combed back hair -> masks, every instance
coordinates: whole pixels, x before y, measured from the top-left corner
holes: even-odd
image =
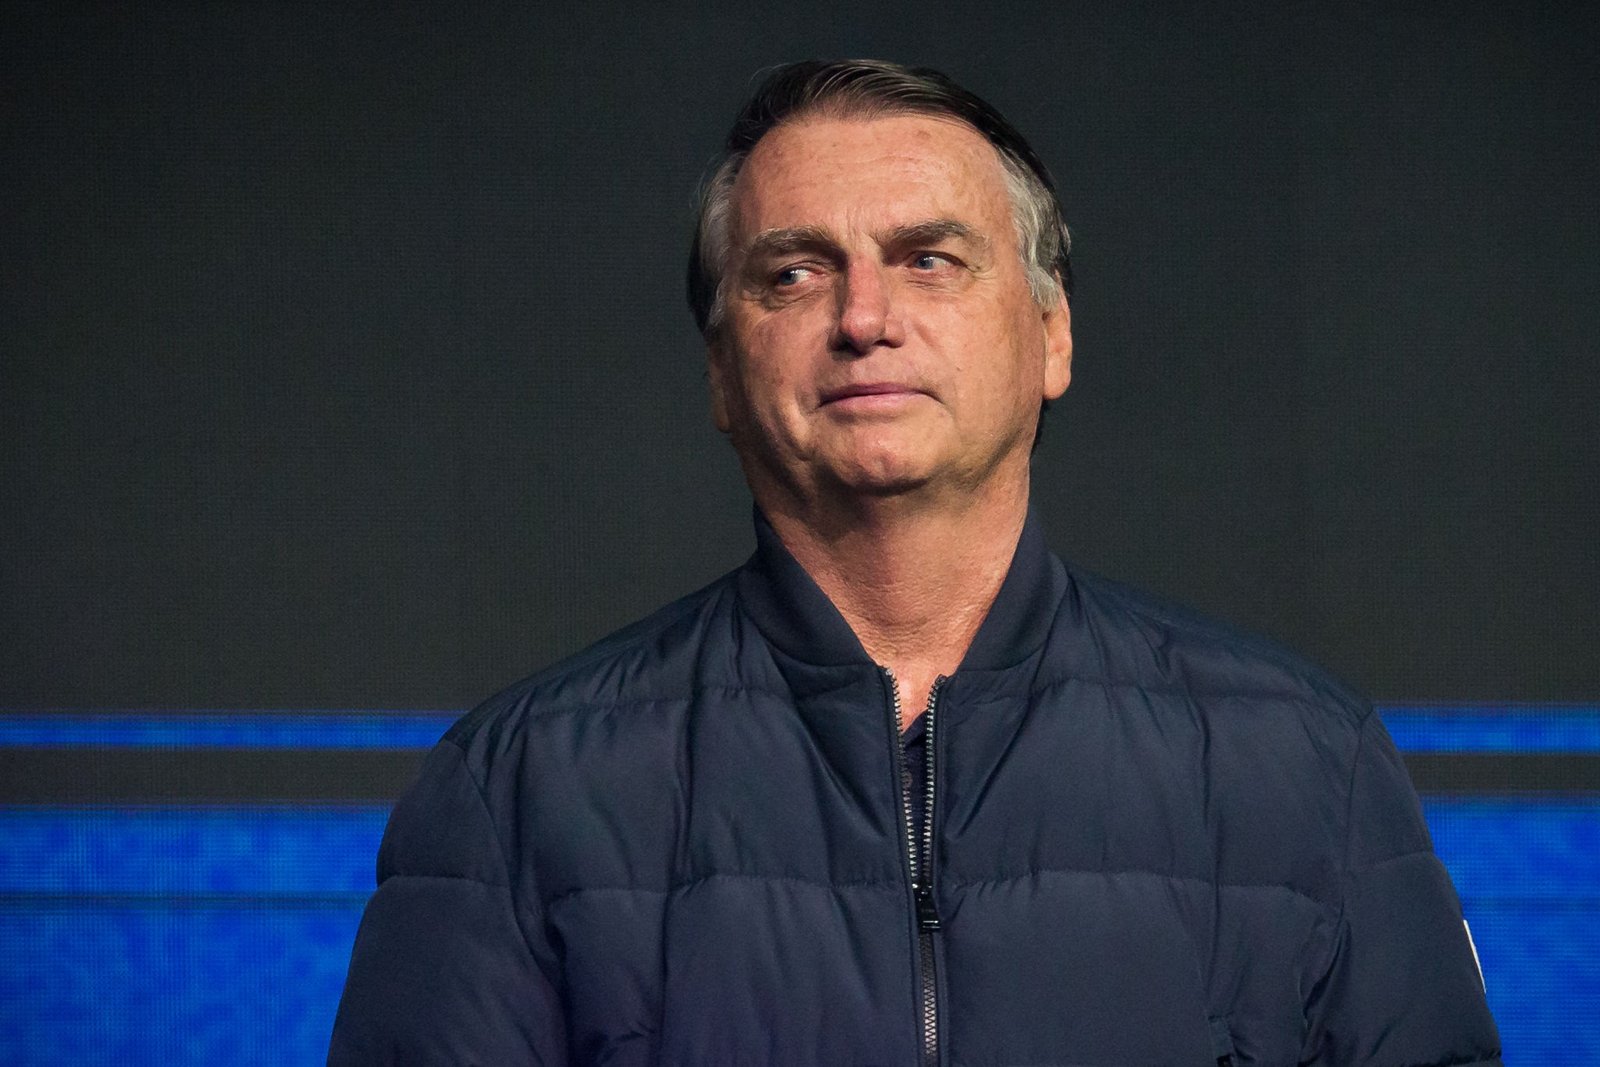
[[[873,60],[809,60],[774,68],[740,112],[700,191],[698,218],[687,270],[687,299],[700,332],[710,340],[721,326],[725,311],[724,276],[729,256],[733,188],[752,149],[768,132],[786,122],[810,116],[866,119],[898,113],[954,118],[978,132],[996,149],[1003,167],[1021,254],[1033,299],[1044,309],[1071,293],[1070,242],[1052,179],[1034,150],[997,110],[938,71]]]

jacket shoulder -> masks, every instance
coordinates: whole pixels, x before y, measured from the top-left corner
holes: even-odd
[[[735,571],[604,637],[589,646],[513,684],[485,700],[451,727],[443,738],[470,752],[485,734],[529,727],[545,716],[588,709],[597,710],[683,698],[697,686],[733,675],[732,656],[738,643],[732,605]]]
[[[1151,689],[1178,689],[1202,704],[1217,700],[1240,700],[1253,703],[1278,701],[1317,709],[1357,729],[1372,710],[1368,699],[1308,658],[1268,638],[1206,616],[1167,599],[1068,565],[1071,587],[1060,608],[1068,625],[1090,639],[1077,642],[1076,672],[1097,672],[1109,683]]]

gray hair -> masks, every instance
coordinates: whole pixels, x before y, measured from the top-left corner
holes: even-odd
[[[810,115],[868,118],[891,114],[921,114],[954,118],[981,134],[995,148],[1003,168],[1021,255],[1033,300],[1046,310],[1071,293],[1070,239],[1049,172],[1026,140],[990,105],[936,71],[873,60],[811,61],[780,66],[768,77],[737,116],[720,157],[700,192],[698,218],[687,273],[688,302],[702,335],[711,338],[723,323],[726,303],[723,282],[731,241],[732,192],[744,164],[760,138],[782,123]]]

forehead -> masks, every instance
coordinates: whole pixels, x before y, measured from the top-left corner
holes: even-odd
[[[775,127],[754,147],[734,187],[735,228],[740,244],[773,227],[818,225],[835,230],[888,227],[938,218],[955,218],[987,231],[1003,226],[1010,219],[1010,203],[1000,155],[980,133],[958,120],[915,114],[893,114],[870,118],[807,117]]]

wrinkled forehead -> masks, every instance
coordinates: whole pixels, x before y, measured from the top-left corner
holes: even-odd
[[[788,120],[768,132],[752,149],[732,188],[731,236],[734,249],[745,247],[766,229],[805,226],[832,228],[854,224],[887,226],[912,224],[935,218],[958,218],[984,230],[1002,226],[1012,215],[1004,165],[996,148],[979,131],[954,117],[903,112],[872,115],[811,114]]]

